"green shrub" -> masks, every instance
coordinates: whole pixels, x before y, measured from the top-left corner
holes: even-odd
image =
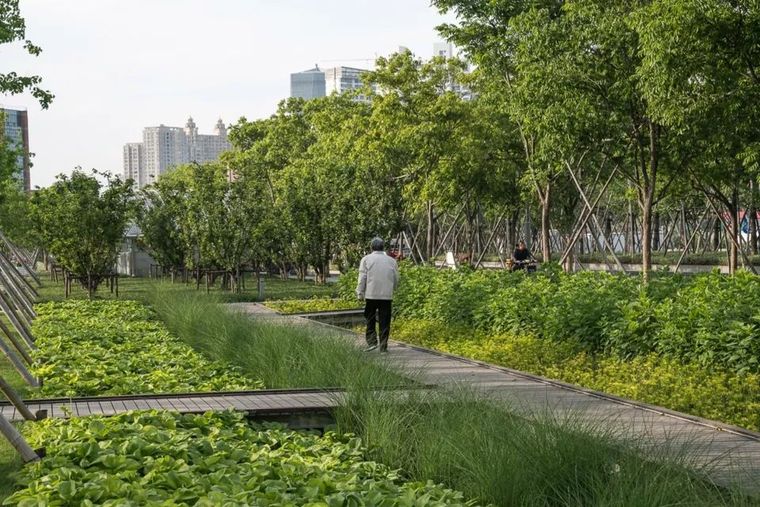
[[[569,341],[595,353],[604,352],[626,358],[652,353],[705,366],[715,366],[728,371],[760,373],[760,310],[754,302],[760,301],[760,279],[744,271],[729,278],[717,272],[693,276],[654,274],[650,283],[644,286],[638,277],[591,272],[568,274],[557,272],[554,267],[532,275],[495,271],[462,269],[457,271],[402,265],[400,286],[394,298],[394,315],[406,319],[421,319],[466,326],[492,334],[506,333],[531,334],[554,342]],[[348,280],[341,280],[344,291],[348,291]]]
[[[579,385],[596,390],[760,431],[760,375],[753,373],[737,373],[693,364],[684,364],[677,360],[652,354],[625,360],[614,356],[592,355],[584,351],[581,344],[569,342],[551,342],[525,334],[519,335],[506,333],[494,335],[428,321],[400,320],[394,323],[393,334],[395,339]]]

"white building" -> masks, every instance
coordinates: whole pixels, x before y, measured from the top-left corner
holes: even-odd
[[[433,57],[443,57],[447,59],[450,59],[454,57],[453,45],[448,42],[438,42],[433,44]]]
[[[361,76],[369,70],[343,66],[330,68],[322,70],[318,67],[302,72],[291,74],[291,97],[298,97],[309,99],[327,96],[333,93],[340,94],[360,89],[362,85]],[[361,102],[367,102],[369,98],[359,93],[353,100]]]
[[[369,70],[342,66],[326,69],[324,70],[325,78],[325,86],[326,94],[329,95],[334,92],[340,94],[347,92],[351,92],[358,90],[362,87],[362,75],[368,72]],[[357,94],[353,99],[360,102],[368,102],[369,98],[362,94]]]
[[[155,182],[159,176],[179,165],[195,162],[199,163],[217,160],[222,152],[229,150],[231,146],[228,140],[226,128],[221,119],[217,122],[213,134],[209,135],[199,134],[194,120],[189,118],[184,128],[161,125],[157,127],[146,127],[143,131],[143,143],[127,143],[124,147],[124,177],[133,179],[136,188],[140,188]]]

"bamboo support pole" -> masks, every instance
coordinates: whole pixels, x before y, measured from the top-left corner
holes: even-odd
[[[41,458],[29,445],[23,437],[13,425],[4,417],[0,414],[0,431],[21,456],[24,462],[27,463],[37,461]]]
[[[16,370],[28,385],[35,387],[39,387],[39,380],[28,370],[26,366],[14,351],[8,346],[4,340],[0,339],[0,350],[8,359]]]
[[[31,357],[26,349],[23,345],[18,339],[16,334],[0,319],[0,329],[8,338],[25,361],[30,365],[33,361]]]
[[[28,295],[30,300],[35,300],[38,296],[38,292],[18,270],[16,266],[10,260],[6,255],[0,252],[0,261],[8,267],[10,276],[18,283],[20,290],[23,290]]]
[[[23,417],[25,420],[34,421],[37,419],[36,417],[27,406],[12,386],[6,382],[4,378],[0,375],[0,390]]]
[[[32,335],[21,323],[15,313],[10,307],[1,293],[0,294],[0,310],[5,313],[18,333],[26,342],[30,349],[34,350],[36,347]]]

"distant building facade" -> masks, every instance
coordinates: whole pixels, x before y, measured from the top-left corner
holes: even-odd
[[[299,98],[310,99],[324,97],[326,94],[325,73],[317,67],[301,72],[290,74],[290,96]]]
[[[368,72],[368,70],[349,67],[335,67],[333,68],[325,69],[325,84],[327,96],[334,92],[340,94],[348,92],[353,92],[362,88],[362,75]],[[368,102],[370,98],[358,92],[354,100],[361,102]]]
[[[193,119],[189,118],[184,128],[161,125],[157,127],[146,127],[143,131],[143,141],[139,143],[126,143],[123,149],[123,159],[124,177],[132,179],[137,189],[153,183],[162,175],[179,165],[195,162],[201,163],[217,160],[221,154],[231,148],[227,135],[227,130],[221,119],[217,122],[212,135],[199,134],[198,129]]]
[[[291,97],[297,97],[308,99],[323,97],[335,93],[340,94],[357,90],[362,87],[361,76],[369,70],[343,66],[330,68],[322,70],[317,65],[315,68],[302,72],[291,74]],[[369,98],[361,94],[357,94],[354,100],[362,102],[367,102]]]
[[[13,174],[14,178],[18,181],[19,187],[28,192],[31,188],[30,175],[30,156],[28,126],[28,115],[26,110],[13,109],[9,108],[0,108],[0,117],[2,121],[0,124],[0,137],[4,138],[8,143],[9,147],[18,151],[16,169]]]

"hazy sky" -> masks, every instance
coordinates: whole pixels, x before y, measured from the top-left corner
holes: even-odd
[[[21,9],[27,25],[27,37],[44,49],[37,59],[22,52],[20,44],[0,46],[0,71],[42,75],[43,85],[57,96],[48,110],[42,110],[30,95],[0,96],[0,105],[29,109],[30,148],[35,154],[31,176],[33,186],[48,186],[58,173],[68,173],[76,166],[122,173],[122,147],[125,142],[141,141],[143,127],[158,125],[183,126],[191,114],[202,133],[209,133],[220,116],[228,126],[242,116],[254,119],[272,115],[279,100],[289,95],[289,74],[319,65],[325,67],[344,65],[368,68],[376,56],[388,55],[404,45],[423,58],[431,57],[433,43],[439,40],[435,26],[445,20],[426,0],[140,0],[21,0]]]

